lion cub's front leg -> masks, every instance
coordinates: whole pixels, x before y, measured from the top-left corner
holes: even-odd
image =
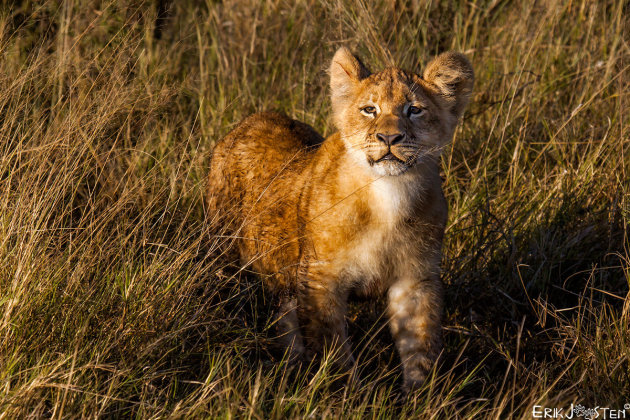
[[[323,354],[326,349],[336,352],[335,358],[345,368],[349,368],[355,363],[348,340],[345,319],[348,292],[335,287],[331,287],[322,282],[318,282],[313,279],[307,279],[300,282],[298,293],[298,302],[297,311],[303,337],[306,342],[307,354],[312,356],[316,353]]]
[[[388,309],[391,331],[402,361],[404,380],[404,387],[408,390],[416,388],[424,382],[442,348],[441,329],[441,318],[443,303],[443,286],[438,275],[433,275],[426,278],[419,278],[410,276],[400,278],[390,288],[388,294]]]

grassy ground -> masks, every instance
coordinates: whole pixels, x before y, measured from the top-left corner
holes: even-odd
[[[554,2],[478,0],[449,2],[338,0],[198,1],[166,3],[77,1],[3,2],[0,8],[0,409],[0,418],[48,417],[63,418],[89,417],[390,418],[531,418],[533,406],[568,407],[571,403],[622,409],[630,400],[630,239],[629,43],[628,4],[620,0]],[[447,295],[444,356],[427,387],[406,400],[400,396],[398,360],[382,316],[382,301],[355,304],[348,322],[359,364],[357,381],[345,386],[328,365],[290,366],[272,348],[273,329],[267,320],[274,302],[251,275],[216,250],[220,242],[203,218],[202,194],[212,145],[243,117],[258,110],[278,109],[331,134],[326,66],[339,45],[351,45],[374,69],[392,63],[419,71],[432,55],[450,48],[464,52],[472,59],[477,79],[472,104],[442,162],[450,211],[443,264]]]

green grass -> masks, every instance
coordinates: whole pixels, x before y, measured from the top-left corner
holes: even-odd
[[[554,2],[517,1],[417,2],[346,0],[193,1],[172,3],[157,38],[155,28],[158,6],[150,1],[58,2],[2,2],[0,19],[0,418],[50,417],[367,418],[530,418],[534,404],[567,408],[571,403],[619,408],[630,401],[630,239],[629,42],[628,6],[622,0]],[[310,366],[288,364],[272,346],[274,330],[269,320],[274,302],[255,278],[220,251],[222,240],[203,216],[203,192],[212,146],[242,118],[255,111],[278,109],[328,134],[332,132],[326,70],[333,53],[342,44],[355,49],[374,70],[391,63],[417,72],[435,54],[452,48],[468,54],[477,76],[472,102],[443,161],[446,194],[450,209],[443,263],[446,288],[445,354],[426,387],[408,398],[401,396],[398,360],[382,316],[383,301],[353,303],[348,325],[359,363],[355,382],[345,383],[326,361]]]

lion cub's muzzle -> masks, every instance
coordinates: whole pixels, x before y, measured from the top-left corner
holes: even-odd
[[[378,133],[374,135],[371,150],[367,155],[367,159],[370,165],[376,169],[379,174],[386,175],[397,175],[401,174],[414,164],[414,157],[406,141],[408,137],[404,134],[397,131],[392,133]]]
[[[407,160],[409,149],[408,138],[406,134],[396,132],[391,134],[379,133],[373,135],[372,146],[374,160],[377,162],[384,160],[398,160],[404,162]]]

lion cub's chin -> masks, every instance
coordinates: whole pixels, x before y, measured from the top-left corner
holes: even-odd
[[[371,166],[375,173],[380,176],[398,176],[408,171],[409,166],[402,162],[396,161],[383,161],[379,162],[374,162]]]

